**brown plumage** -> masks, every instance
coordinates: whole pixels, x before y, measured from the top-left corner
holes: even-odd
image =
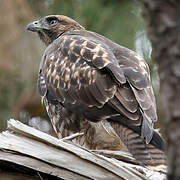
[[[51,15],[43,18],[28,25],[27,29],[38,33],[41,39],[47,46],[42,59],[38,79],[38,90],[46,107],[48,113],[55,130],[58,134],[60,138],[80,131],[85,132],[85,136],[78,139],[80,144],[85,144],[90,148],[104,148],[116,147],[122,144],[127,147],[136,159],[147,165],[157,165],[165,163],[165,157],[163,151],[163,141],[159,134],[153,129],[154,123],[157,119],[156,110],[156,105],[149,74],[149,69],[145,61],[139,55],[132,51],[115,43],[108,39],[96,33],[85,30],[79,23],[65,16],[59,15]],[[98,137],[99,133],[103,129],[108,138]],[[118,136],[123,143],[117,140]]]

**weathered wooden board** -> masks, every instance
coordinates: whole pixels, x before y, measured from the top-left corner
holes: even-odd
[[[70,179],[86,180],[88,179],[107,180],[111,179],[114,180],[119,179],[136,180],[149,179],[148,176],[152,176],[152,174],[156,173],[148,169],[134,164],[136,163],[134,159],[127,153],[120,152],[102,151],[91,151],[81,147],[67,140],[60,140],[51,136],[19,122],[12,119],[8,121],[8,130],[4,132],[0,133],[0,161],[6,161],[10,163],[14,163],[25,167],[33,169],[39,172],[46,173],[56,177],[69,180]],[[159,176],[158,179],[162,179],[166,176],[163,173],[156,172]]]

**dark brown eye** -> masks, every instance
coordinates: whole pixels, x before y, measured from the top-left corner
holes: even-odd
[[[55,17],[49,17],[47,18],[46,19],[47,23],[51,26],[53,26],[57,24],[59,22],[57,18]]]
[[[52,26],[56,25],[58,22],[57,20],[51,20],[49,24]]]

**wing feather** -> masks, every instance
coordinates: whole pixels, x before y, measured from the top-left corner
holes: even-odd
[[[102,107],[108,100],[108,99],[112,98],[116,90],[117,85],[112,79],[109,75],[105,74],[101,69],[106,68],[110,64],[117,64],[116,58],[114,56],[108,49],[105,45],[101,45],[98,41],[98,43],[93,40],[75,36],[65,37],[61,38],[59,43],[58,43],[60,47],[56,46],[52,46],[54,49],[53,53],[49,53],[47,49],[44,61],[43,71],[49,91],[56,97],[61,100],[63,99],[65,101],[62,103],[71,103],[75,101],[80,101],[88,106],[93,106]],[[112,75],[114,73],[118,80],[119,81],[125,82],[125,76],[123,76],[123,71],[120,69],[116,69],[120,72],[112,71]],[[71,55],[74,54],[74,56]]]
[[[130,87],[131,86],[125,85],[123,86],[119,86],[118,91],[117,90],[116,96],[122,104],[129,112],[134,113],[137,111],[139,107],[138,108],[138,103]]]

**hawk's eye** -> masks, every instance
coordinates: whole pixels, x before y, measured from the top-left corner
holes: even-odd
[[[56,25],[58,22],[58,21],[54,19],[55,20],[51,20],[49,24],[52,26]]]

